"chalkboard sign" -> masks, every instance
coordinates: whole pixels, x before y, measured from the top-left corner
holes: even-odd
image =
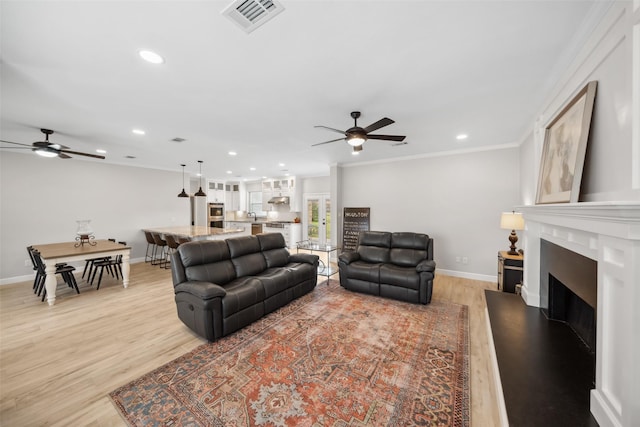
[[[357,247],[358,238],[361,231],[370,231],[370,208],[344,208],[343,225],[343,236],[342,251],[355,251]]]

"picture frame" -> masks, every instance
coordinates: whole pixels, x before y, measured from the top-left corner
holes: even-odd
[[[591,81],[571,99],[569,103],[554,117],[546,128],[538,182],[536,204],[563,203],[578,203],[584,164],[592,117],[597,86],[597,81]]]

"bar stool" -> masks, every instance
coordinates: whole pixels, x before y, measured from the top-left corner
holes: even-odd
[[[151,262],[152,265],[160,265],[162,268],[164,263],[166,266],[166,255],[165,251],[167,246],[167,242],[159,236],[161,235],[157,233],[151,233],[156,246],[155,247],[153,254],[154,255]],[[160,249],[160,256],[158,256],[157,250]]]
[[[179,245],[179,243],[175,238],[173,235],[168,234],[164,236],[167,243],[168,249],[166,255],[165,264],[165,268],[170,268],[170,255],[175,252]]]
[[[147,242],[147,246],[145,256],[145,262],[153,262],[153,255],[155,252],[156,244],[154,239],[151,233],[147,231],[144,231],[145,237]],[[151,254],[148,253],[151,248]]]

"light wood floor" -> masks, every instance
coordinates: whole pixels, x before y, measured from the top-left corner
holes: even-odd
[[[49,307],[32,293],[30,281],[0,287],[0,426],[126,426],[108,397],[108,392],[187,352],[205,341],[190,332],[178,319],[174,302],[170,271],[146,264],[133,264],[131,268],[131,281],[127,289],[113,279],[104,279],[99,292],[79,280],[81,295],[59,284],[55,307]],[[469,305],[470,313],[471,418],[473,426],[498,426],[499,422],[486,322],[484,289],[494,289],[494,284],[439,275],[435,279],[433,298]]]

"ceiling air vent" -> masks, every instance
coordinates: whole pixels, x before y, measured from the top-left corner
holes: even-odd
[[[180,143],[186,141],[186,139],[180,137],[176,137],[170,140],[172,142]]]
[[[280,13],[284,10],[283,6],[276,0],[236,0],[221,12],[228,17],[248,34]]]

